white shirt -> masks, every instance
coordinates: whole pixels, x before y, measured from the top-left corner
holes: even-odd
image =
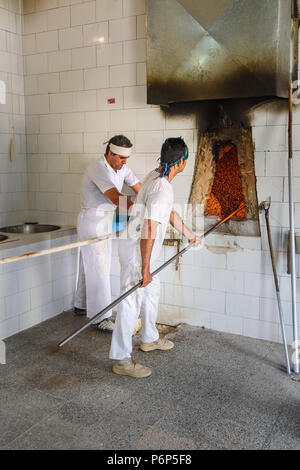
[[[135,258],[141,265],[140,242],[142,229],[145,220],[153,220],[159,222],[157,229],[155,242],[154,242],[151,255],[151,265],[158,258],[169,221],[171,212],[173,207],[174,197],[173,189],[169,180],[165,177],[160,177],[158,172],[154,170],[147,175],[141,187],[134,204],[130,209],[130,219],[127,228],[127,234],[128,239],[124,241],[125,233],[121,235],[122,243],[127,244],[127,255],[126,254],[126,249],[122,251],[127,257],[130,250],[135,250]],[[127,261],[120,259],[121,264]]]
[[[115,171],[108,163],[105,157],[103,156],[96,162],[90,164],[83,178],[82,187],[82,197],[81,208],[96,208],[105,211],[115,211],[116,205],[103,193],[112,188],[116,188],[120,193],[124,183],[129,186],[133,186],[139,182],[137,178],[129,167],[125,165],[119,170]]]

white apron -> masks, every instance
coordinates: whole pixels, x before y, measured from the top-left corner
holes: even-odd
[[[75,306],[87,310],[87,317],[91,318],[97,314],[111,302],[111,290],[110,277],[111,259],[112,241],[110,239],[89,245],[80,248],[80,252],[78,276],[75,298]],[[111,232],[112,223],[114,212],[110,211],[108,212],[100,211],[94,208],[82,209],[78,216],[77,227],[79,240],[83,241],[97,236],[101,236]],[[111,316],[112,312],[108,311],[101,319],[102,320]]]

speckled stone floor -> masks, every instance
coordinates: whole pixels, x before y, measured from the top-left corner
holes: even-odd
[[[287,376],[284,369],[284,357],[281,345],[181,324],[166,336],[176,344],[172,351],[144,353],[138,349],[138,335],[134,340],[134,359],[152,368],[151,377],[137,380],[113,374],[108,356],[111,335],[89,328],[62,348],[57,348],[57,344],[87,320],[69,311],[6,340],[7,365],[0,365],[0,449],[102,449],[113,450],[130,449],[173,450],[186,449],[300,449],[300,382]]]

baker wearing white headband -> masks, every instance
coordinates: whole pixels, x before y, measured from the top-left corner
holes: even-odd
[[[126,210],[133,204],[131,200],[122,194],[122,190],[124,183],[133,189],[136,194],[142,185],[127,164],[129,158],[131,154],[132,144],[129,139],[122,135],[118,135],[111,138],[107,143],[105,154],[89,166],[83,178],[82,191],[82,205],[77,224],[79,239],[84,240],[112,232],[112,223],[116,208],[121,207]],[[110,269],[111,263],[111,239],[109,239],[80,248],[80,254],[79,269],[74,309],[77,314],[86,314],[89,319],[94,316],[111,303]],[[114,325],[111,319],[111,310],[101,320],[97,326],[99,330],[112,331]]]
[[[116,145],[110,142],[109,147],[111,151],[112,152],[117,155],[130,157],[131,155],[131,147],[129,148],[125,147],[121,147]]]

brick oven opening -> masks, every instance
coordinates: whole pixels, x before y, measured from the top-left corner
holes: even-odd
[[[229,215],[241,204],[246,201],[245,200],[242,187],[241,172],[239,166],[237,151],[236,146],[229,142],[224,144],[223,142],[218,141],[214,143],[213,154],[216,165],[211,192],[206,202],[205,214],[224,218]],[[235,218],[246,218],[246,209],[244,207],[236,214]]]
[[[211,226],[213,222],[225,217],[235,210],[242,202],[246,202],[246,208],[239,211],[235,217],[221,226],[218,231],[226,234],[237,235],[260,236],[258,204],[256,190],[256,182],[254,160],[254,150],[251,127],[246,128],[237,123],[222,127],[218,126],[203,133],[200,139],[195,165],[194,176],[189,201],[193,208],[194,217],[204,217],[204,228]]]

